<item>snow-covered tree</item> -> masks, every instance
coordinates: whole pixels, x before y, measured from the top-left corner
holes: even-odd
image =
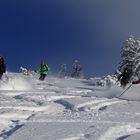
[[[68,76],[68,73],[66,64],[62,64],[61,67],[59,74],[60,78],[64,78]]]
[[[132,75],[131,77],[132,81],[134,79],[139,79],[140,77],[140,42],[139,40],[135,40],[133,36],[130,36],[123,44],[123,46],[121,52],[121,61],[118,66],[117,71],[116,70],[117,75],[123,72],[124,69],[126,68],[132,71]]]
[[[136,52],[137,52],[135,56],[135,58],[133,64],[133,71],[134,75],[133,73],[133,78],[140,79],[140,40],[136,40],[135,45],[136,49],[137,47]]]
[[[124,70],[124,68],[128,67],[131,68],[133,67],[133,63],[137,52],[136,53],[135,41],[133,37],[131,36],[127,39],[129,40],[126,40],[123,44],[123,46],[121,52],[121,59],[122,59],[118,66],[117,72],[120,73]]]
[[[81,74],[82,69],[81,65],[80,65],[78,60],[75,60],[72,66],[72,72],[71,76],[75,78],[81,78],[82,76],[82,72]]]

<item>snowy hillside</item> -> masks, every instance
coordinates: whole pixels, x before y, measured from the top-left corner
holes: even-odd
[[[74,79],[70,78],[64,79],[60,79],[52,76],[48,76],[45,81],[42,82],[38,80],[38,76],[26,76],[16,73],[8,73],[8,77],[4,77],[0,84],[0,140],[6,139],[11,140],[125,140],[139,140],[140,136],[140,91],[140,85],[133,85],[122,97],[122,99],[116,98],[125,90],[115,85],[110,88],[96,86],[91,83],[94,81],[83,79]]]

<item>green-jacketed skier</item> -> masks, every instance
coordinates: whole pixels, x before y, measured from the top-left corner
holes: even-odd
[[[40,66],[36,71],[36,72],[40,74],[39,80],[43,81],[45,78],[48,72],[49,68],[47,64],[46,65],[45,61],[41,61]]]

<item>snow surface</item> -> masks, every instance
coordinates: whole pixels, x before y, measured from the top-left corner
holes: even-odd
[[[6,139],[11,140],[125,140],[139,140],[140,138],[140,85],[133,85],[126,93],[121,96],[121,98],[116,98],[125,90],[116,85],[112,86],[109,88],[96,86],[91,83],[92,80],[67,78],[63,79],[51,76],[46,77],[46,80],[42,82],[38,80],[38,75],[29,75],[29,76],[16,73],[8,73],[5,77],[5,74],[0,84],[0,140]]]

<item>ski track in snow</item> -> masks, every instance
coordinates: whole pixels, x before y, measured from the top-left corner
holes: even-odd
[[[124,101],[120,101],[116,100],[118,101],[115,100],[115,101],[107,99],[100,99],[102,100],[97,100],[89,102],[83,103],[84,104],[79,104],[76,108],[81,111],[86,111],[87,109],[88,108],[88,110],[93,110],[98,111],[103,109],[104,108],[105,108],[110,105],[120,103]],[[86,107],[86,106],[90,106],[88,105],[93,105],[90,107]]]
[[[129,123],[128,125],[124,125],[111,127],[105,132],[106,133],[102,135],[98,140],[115,140],[113,139],[119,140],[123,139],[130,136],[130,135],[140,132],[140,127],[139,129],[140,125],[138,124],[132,124],[130,125]]]
[[[129,119],[124,122],[117,120],[110,120],[117,115],[125,115],[128,119],[132,113],[127,111],[117,112],[111,110],[110,112],[106,113],[107,107],[114,105],[127,103],[129,101],[121,100],[115,98],[109,99],[104,97],[100,98],[96,98],[94,95],[95,90],[91,85],[84,89],[83,86],[83,82],[79,81],[75,81],[79,83],[74,87],[68,87],[70,80],[66,88],[65,82],[61,86],[61,79],[52,78],[52,83],[46,82],[41,82],[33,79],[36,89],[31,89],[26,91],[24,90],[16,90],[14,86],[14,90],[6,90],[8,91],[2,89],[0,92],[0,97],[2,100],[0,104],[0,118],[3,122],[0,122],[0,140],[7,139],[11,137],[15,132],[20,130],[28,122],[39,121],[39,116],[46,115],[47,119],[41,121],[63,123],[69,123],[73,122],[86,123],[90,123],[95,124],[94,128],[104,125],[105,129],[101,131],[97,138],[94,140],[122,140],[136,133],[140,132],[140,122],[130,122]],[[94,129],[90,127],[83,131],[82,131],[76,135],[67,136],[62,138],[58,140],[80,140],[93,139],[94,136],[96,136],[97,132],[95,134]],[[135,112],[132,114],[136,117],[140,117],[140,112]],[[74,80],[71,79],[73,83]]]

